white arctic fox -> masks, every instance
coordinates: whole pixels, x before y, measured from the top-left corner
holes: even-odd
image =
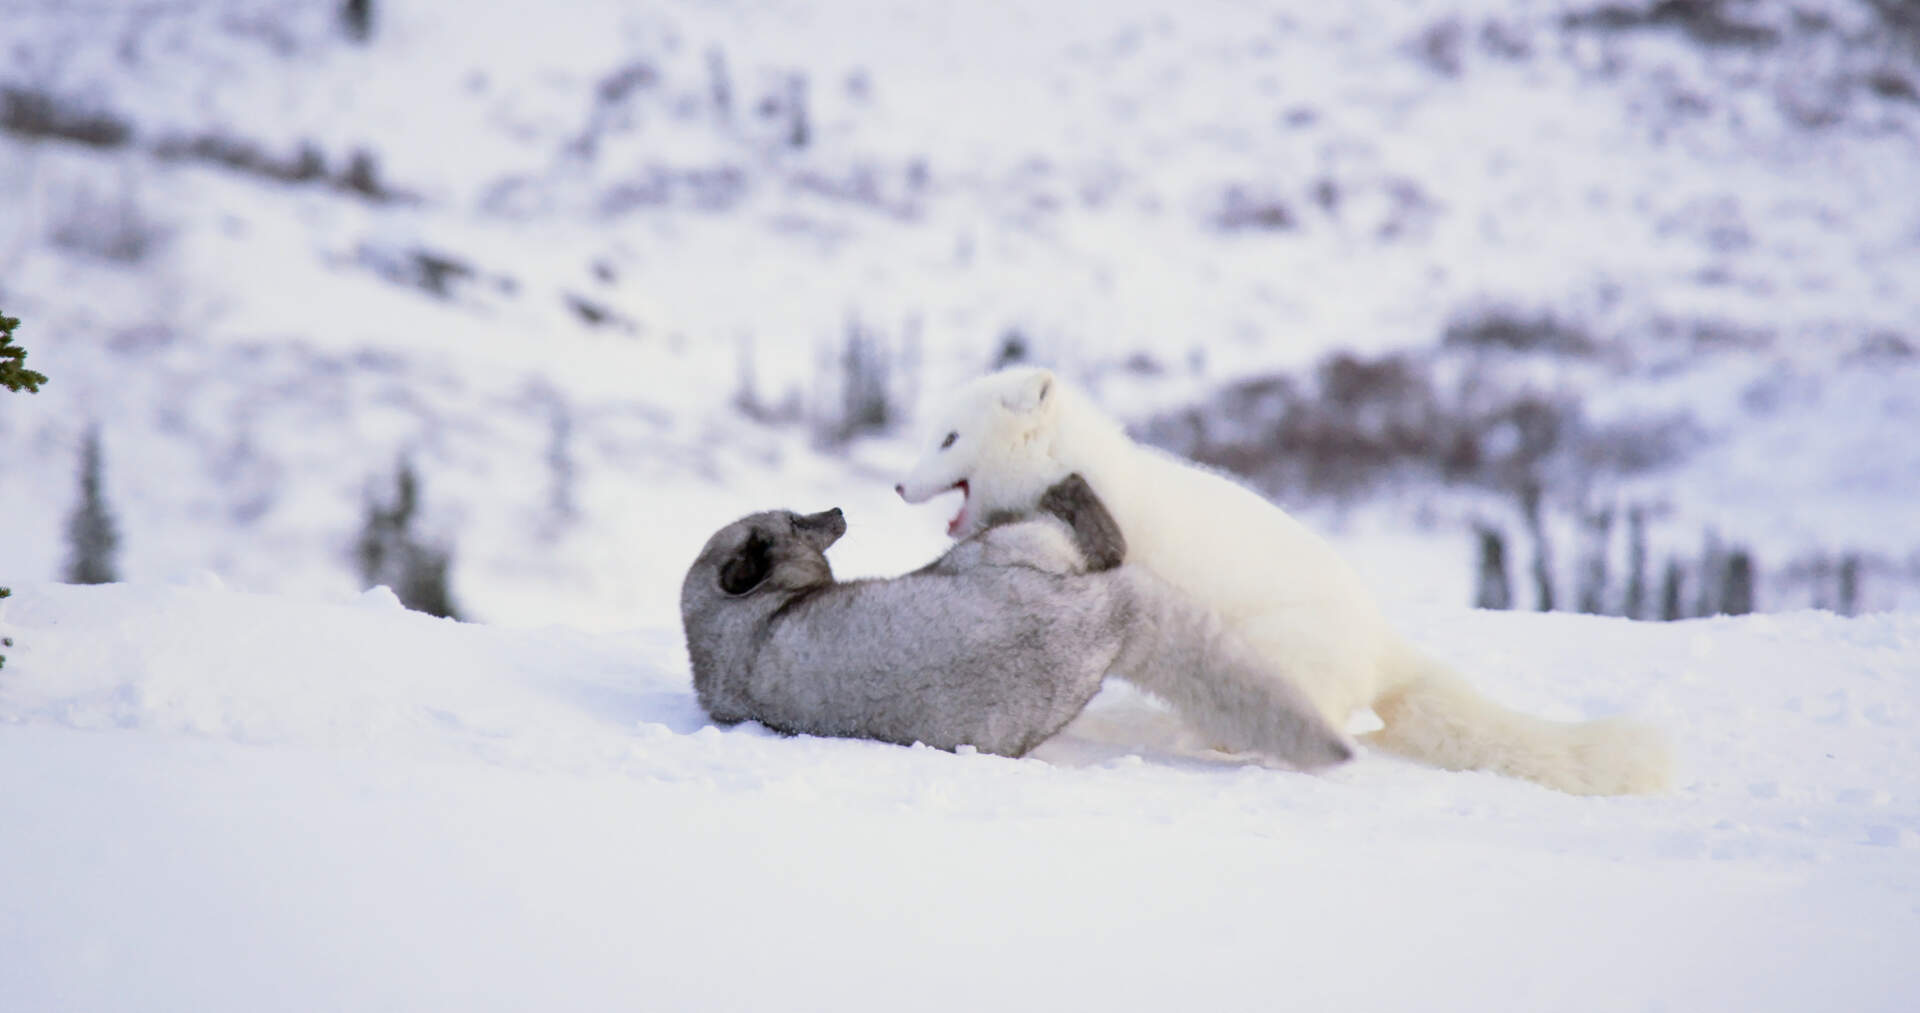
[[[1576,794],[1646,793],[1665,789],[1671,777],[1668,746],[1657,730],[1615,718],[1572,724],[1534,718],[1499,705],[1476,693],[1458,673],[1410,645],[1389,627],[1365,585],[1330,545],[1278,507],[1224,476],[1131,441],[1116,422],[1044,369],[1020,367],[985,376],[965,386],[934,417],[927,449],[897,491],[912,503],[958,488],[964,498],[948,532],[964,539],[1002,512],[1031,513],[1049,487],[1070,473],[1081,473],[1117,520],[1128,547],[1127,558],[1202,601],[1305,693],[1337,728],[1361,708],[1371,708],[1385,726],[1365,739],[1370,745],[1443,768],[1491,770]]]

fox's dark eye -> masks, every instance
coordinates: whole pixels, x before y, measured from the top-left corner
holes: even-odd
[[[955,442],[958,436],[957,431],[948,433],[938,449],[943,450],[950,448]]]

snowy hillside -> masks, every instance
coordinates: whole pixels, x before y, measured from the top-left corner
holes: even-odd
[[[1433,609],[1401,616],[1410,630],[1506,700],[1560,718],[1637,711],[1671,730],[1683,759],[1679,789],[1658,799],[1581,799],[1486,775],[1441,773],[1370,754],[1319,778],[1201,752],[1142,697],[1111,691],[1039,754],[1019,761],[708,726],[691,696],[676,630],[649,628],[613,635],[479,628],[403,612],[384,591],[335,602],[245,594],[201,586],[24,587],[0,606],[0,635],[12,639],[0,686],[0,1009],[210,1010],[275,1008],[654,1009],[1263,1008],[1905,1010],[1920,998],[1920,639],[1920,617],[1796,614],[1664,624]]]
[[[1598,501],[1647,506],[1657,553],[1693,552],[1708,531],[1753,548],[1763,569],[1762,608],[1821,602],[1814,571],[1849,553],[1864,559],[1861,609],[1920,602],[1920,454],[1883,434],[1920,423],[1920,57],[1920,31],[1899,4],[1836,0],[1664,4],[1553,0],[1312,4],[1008,3],[921,6],[856,1],[644,4],[579,0],[564,7],[379,0],[369,39],[350,39],[331,5],[200,0],[183,4],[33,4],[8,9],[0,41],[0,308],[25,320],[20,339],[54,381],[40,395],[0,400],[0,572],[8,581],[57,577],[82,432],[100,426],[127,577],[152,580],[212,569],[237,587],[316,594],[360,589],[350,548],[369,499],[405,454],[420,471],[429,534],[452,550],[455,595],[471,618],[612,628],[663,611],[661,587],[719,518],[776,503],[834,502],[937,541],[938,522],[887,502],[918,402],[989,365],[1011,334],[1136,423],[1201,406],[1235,382],[1309,373],[1326,356],[1419,351],[1500,308],[1567,323],[1584,353],[1436,366],[1435,381],[1571,399],[1591,420],[1672,419],[1684,451],[1651,470],[1555,486],[1562,520]],[[1328,506],[1309,489],[1280,490],[1363,553],[1417,535],[1418,596],[1458,604],[1470,588],[1468,519],[1511,523],[1503,497],[1419,483]],[[819,451],[844,427],[844,355],[859,342],[883,359],[891,426],[855,442],[852,460]],[[853,544],[855,569],[899,567]]]
[[[0,761],[0,1010],[486,1009],[1915,1009],[1920,993],[1920,440],[1920,17],[1898,0],[1360,0],[1338,3],[801,0],[529,3],[373,0],[370,32],[355,39],[332,2],[114,0],[0,5],[0,304],[47,386],[0,402]],[[1147,437],[1244,475],[1338,542],[1404,629],[1506,702],[1557,719],[1634,712],[1670,730],[1682,762],[1678,789],[1660,798],[1589,799],[1367,755],[1321,778],[1206,752],[1145,697],[1110,689],[1063,734],[1023,761],[711,727],[693,700],[675,606],[681,573],[716,527],[764,507],[846,510],[839,574],[902,573],[941,550],[950,502],[910,508],[893,495],[928,398],[1011,357],[1050,364]],[[1675,600],[1707,602],[1707,560],[1748,553],[1762,615],[1665,623],[1468,610],[1477,537],[1504,533],[1515,584],[1544,568],[1565,602],[1590,574],[1671,563]],[[460,624],[408,611],[361,572],[374,520],[399,515],[401,461],[418,480],[414,534],[446,562]],[[62,585],[86,434],[97,432],[123,583]]]

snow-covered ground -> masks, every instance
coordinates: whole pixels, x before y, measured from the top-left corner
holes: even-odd
[[[1437,772],[1371,754],[1320,778],[1203,752],[1144,697],[1109,690],[1066,732],[1023,761],[709,726],[692,698],[677,629],[601,634],[461,625],[401,610],[384,591],[338,602],[237,593],[204,579],[196,586],[22,587],[0,607],[0,634],[13,639],[0,684],[0,1002],[6,1010],[521,1009],[1260,1008],[1906,1010],[1920,991],[1920,615],[1840,618],[1815,612],[1666,624],[1435,609],[1403,611],[1404,625],[1503,699],[1560,718],[1633,710],[1669,728],[1683,762],[1678,790],[1661,798],[1580,799],[1494,776]]]
[[[1170,1008],[1915,1009],[1920,994],[1920,440],[1920,130],[1920,27],[1867,0],[1765,0],[1691,5],[1563,0],[801,2],[569,0],[565,5],[378,0],[372,40],[347,41],[328,3],[8,4],[0,13],[0,302],[48,386],[0,402],[0,655],[0,1010]],[[1498,381],[1581,403],[1592,420],[1685,419],[1688,453],[1630,478],[1581,476],[1595,499],[1649,507],[1655,556],[1696,551],[1706,531],[1754,549],[1763,576],[1862,553],[1866,617],[1805,612],[1670,624],[1468,611],[1471,518],[1512,508],[1482,492],[1411,482],[1331,505],[1280,491],[1355,560],[1404,627],[1511,704],[1559,718],[1634,711],[1670,729],[1683,762],[1679,789],[1658,799],[1577,799],[1491,776],[1434,772],[1373,755],[1319,778],[1205,753],[1143,697],[1115,690],[1025,761],[711,728],[692,699],[674,608],[681,572],[713,529],[752,509],[844,507],[851,529],[833,557],[843,575],[903,572],[939,551],[948,503],[909,508],[892,495],[923,400],[988,366],[1010,333],[1134,424],[1190,408],[1236,382],[1310,373],[1327,355],[1432,351],[1451,325],[1492,309],[1552,319],[1578,332],[1578,355],[1448,351],[1448,383]],[[404,454],[422,477],[424,535],[453,550],[453,594],[473,626],[427,619],[360,585],[351,550],[368,501]],[[58,586],[80,438],[100,430],[125,585]],[[885,351],[895,425],[831,448],[848,334]],[[1572,581],[1575,501],[1559,501],[1560,580]],[[1762,580],[1762,608],[1807,601]]]

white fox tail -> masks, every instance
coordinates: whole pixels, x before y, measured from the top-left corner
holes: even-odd
[[[1570,724],[1546,720],[1508,709],[1480,695],[1456,671],[1403,645],[1396,650],[1385,680],[1389,688],[1371,705],[1385,727],[1363,738],[1368,745],[1449,770],[1485,770],[1528,780],[1575,795],[1650,794],[1668,789],[1672,779],[1671,749],[1663,733],[1652,727],[1618,717]]]

